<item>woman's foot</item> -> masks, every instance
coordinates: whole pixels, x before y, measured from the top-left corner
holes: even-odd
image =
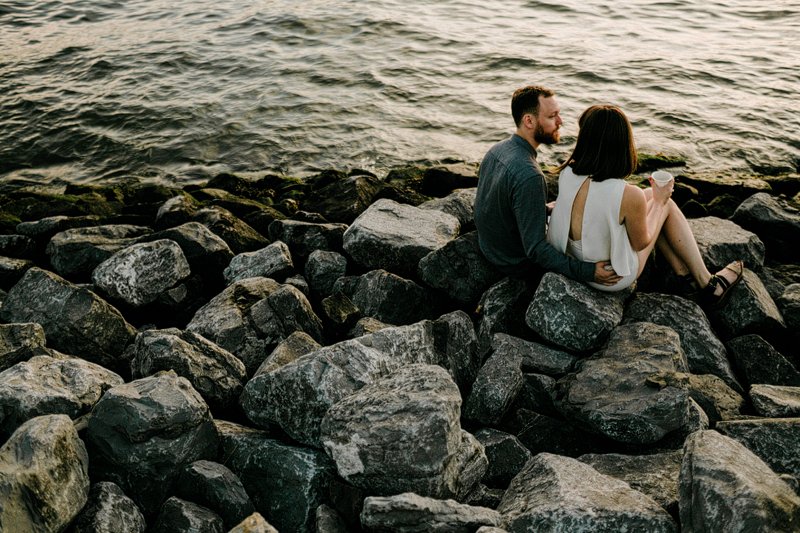
[[[717,273],[711,276],[708,284],[701,291],[703,302],[714,309],[724,304],[730,294],[731,290],[741,281],[744,269],[744,265],[741,259],[730,263]]]

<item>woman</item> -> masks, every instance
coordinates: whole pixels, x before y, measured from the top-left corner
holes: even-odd
[[[701,288],[700,294],[705,303],[715,306],[721,305],[742,276],[743,263],[735,260],[713,276],[706,268],[687,220],[678,207],[670,198],[674,185],[674,180],[660,187],[650,178],[650,188],[645,190],[624,181],[637,168],[637,158],[631,125],[624,113],[616,106],[596,105],[587,109],[579,119],[579,134],[573,153],[560,168],[558,197],[550,219],[547,239],[560,251],[584,261],[610,260],[613,268],[623,279],[613,286],[590,283],[593,287],[605,291],[617,291],[627,288],[639,277],[652,250],[656,245],[677,275]]]

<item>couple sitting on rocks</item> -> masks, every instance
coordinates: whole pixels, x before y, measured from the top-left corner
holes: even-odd
[[[526,277],[545,271],[554,271],[604,291],[617,291],[629,287],[639,276],[655,246],[684,283],[699,290],[701,301],[710,306],[720,306],[743,275],[743,261],[734,261],[713,275],[708,271],[686,218],[671,198],[674,180],[660,186],[650,177],[651,187],[644,190],[624,181],[638,166],[631,125],[624,113],[615,106],[597,105],[588,108],[579,118],[579,133],[574,151],[560,168],[558,197],[555,204],[546,204],[546,180],[536,159],[538,145],[558,143],[562,121],[559,107],[552,90],[530,85],[514,92],[511,105],[516,131],[510,138],[493,146],[481,162],[474,215],[481,249],[488,260],[509,276]]]

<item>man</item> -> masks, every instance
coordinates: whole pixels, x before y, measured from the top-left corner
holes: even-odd
[[[516,132],[508,139],[493,146],[481,162],[474,214],[481,249],[486,258],[506,274],[519,277],[527,277],[543,271],[555,271],[578,281],[593,281],[612,286],[620,279],[607,262],[591,263],[580,261],[559,252],[546,239],[546,225],[547,215],[545,178],[536,159],[539,144],[556,144],[560,138],[559,129],[562,123],[559,106],[552,90],[537,86],[529,86],[516,90],[512,97],[512,115],[516,125]]]

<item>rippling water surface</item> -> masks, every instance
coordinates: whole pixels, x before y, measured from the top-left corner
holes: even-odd
[[[53,1],[0,0],[0,177],[65,178],[77,182],[109,181],[126,176],[152,177],[182,184],[200,181],[220,171],[304,173],[327,167],[360,167],[378,172],[412,161],[434,161],[449,158],[478,161],[489,146],[513,130],[508,103],[514,88],[532,82],[556,88],[566,121],[562,145],[545,155],[556,160],[575,138],[577,115],[591,103],[606,102],[620,104],[633,121],[639,149],[684,155],[693,170],[794,170],[800,158],[800,0],[667,1],[635,0],[488,1],[484,0],[258,1],[207,0]]]

